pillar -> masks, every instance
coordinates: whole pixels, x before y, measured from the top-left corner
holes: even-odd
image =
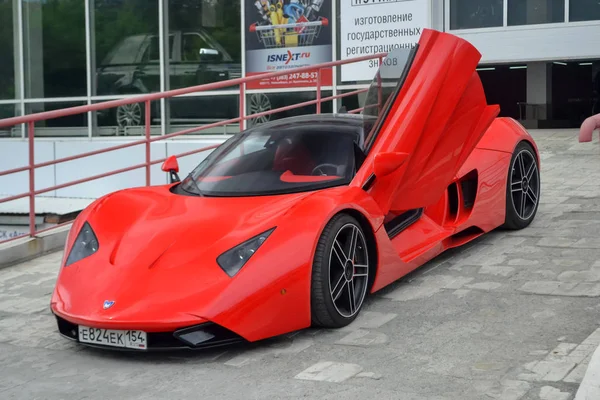
[[[25,68],[25,98],[44,98],[44,86],[43,33],[42,2],[23,2],[23,41]],[[28,113],[44,111],[44,103],[34,103],[29,106]]]
[[[526,95],[527,111],[525,119],[530,120],[546,120],[551,118],[552,89],[551,68],[551,64],[544,62],[532,62],[527,64],[527,80]]]

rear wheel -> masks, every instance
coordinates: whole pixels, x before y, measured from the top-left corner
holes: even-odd
[[[511,159],[508,175],[506,197],[506,215],[504,228],[516,230],[525,228],[532,222],[535,217],[539,205],[540,193],[540,176],[538,160],[532,146],[526,142],[521,142],[516,148]]]
[[[115,116],[117,125],[121,128],[144,125],[144,115],[143,104],[139,103],[134,103],[132,104],[128,104],[117,107]]]
[[[367,292],[369,280],[369,258],[367,244],[364,233],[358,221],[354,218],[346,214],[340,214],[332,219],[325,228],[320,238],[313,263],[311,293],[311,309],[313,325],[329,328],[339,328],[347,325],[355,319],[362,308]]]

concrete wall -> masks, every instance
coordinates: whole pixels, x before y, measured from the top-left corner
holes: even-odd
[[[127,148],[37,169],[35,179],[35,186],[37,190],[139,164],[145,162],[145,145],[138,145]],[[45,196],[84,198],[97,198],[111,192],[125,188],[145,185],[145,168],[139,169],[46,193]],[[36,139],[35,150],[35,162],[39,163],[119,145],[140,138],[104,140],[80,140],[70,138],[66,139]],[[219,135],[194,139],[180,139],[151,143],[151,158],[154,160],[204,147],[221,143],[230,136]],[[0,143],[0,171],[26,166],[28,158],[28,141],[19,139],[2,139]],[[0,196],[21,194],[27,191],[29,186],[28,171],[0,177]],[[211,150],[179,159],[180,175],[186,175],[213,150]],[[151,181],[153,185],[167,183],[167,177],[158,164],[151,167]]]
[[[600,38],[600,21],[548,24],[451,31],[450,32],[471,42],[482,54],[482,63],[511,63],[527,61],[541,61],[599,58],[600,54],[598,47],[598,38]]]

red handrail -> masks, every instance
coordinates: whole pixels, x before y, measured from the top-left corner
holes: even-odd
[[[322,71],[339,66],[379,58],[379,65],[387,54],[381,53],[351,59],[334,61],[322,64],[263,74],[167,91],[136,96],[123,99],[107,101],[93,104],[37,113],[4,119],[0,119],[0,128],[27,124],[29,154],[27,166],[0,171],[0,177],[11,174],[28,171],[29,175],[29,192],[0,199],[0,204],[29,196],[29,234],[1,241],[0,244],[27,236],[33,237],[38,233],[48,231],[64,224],[36,232],[35,221],[35,196],[41,194],[145,167],[145,182],[148,187],[151,182],[151,166],[164,162],[165,159],[151,160],[150,143],[229,124],[239,123],[242,131],[246,120],[310,105],[316,104],[317,115],[321,113],[321,106],[323,102],[363,93],[369,89],[361,89],[322,98]],[[145,103],[145,134],[143,139],[80,154],[35,164],[34,150],[35,136],[35,122],[97,111],[141,102]],[[205,125],[151,138],[151,102],[165,98],[169,98],[197,92],[221,89],[231,86],[239,86],[239,117]],[[316,99],[255,114],[245,115],[245,83],[268,78],[317,70]],[[126,148],[145,144],[145,162],[131,166],[49,187],[35,191],[35,173],[36,169]],[[214,149],[217,145],[212,145],[176,155],[183,157]],[[348,112],[353,113],[362,112],[361,108]]]
[[[30,122],[34,122],[107,109],[124,105],[159,100],[165,98],[169,98],[204,91],[208,91],[222,89],[227,87],[240,85],[240,95],[243,95],[243,84],[253,81],[273,78],[274,77],[317,70],[320,77],[322,69],[328,69],[342,65],[365,61],[377,58],[381,61],[386,55],[386,53],[379,53],[379,54],[364,56],[351,59],[334,61],[315,65],[268,73],[261,74],[249,77],[238,78],[230,80],[194,86],[162,92],[151,93],[133,97],[62,109],[31,114],[23,116],[7,118],[0,120],[0,128],[4,127],[8,127]],[[317,91],[321,87],[317,85]],[[248,119],[247,115],[244,119]]]

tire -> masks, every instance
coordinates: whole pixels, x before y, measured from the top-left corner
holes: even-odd
[[[520,142],[515,149],[512,155],[508,171],[506,191],[506,213],[505,222],[502,228],[513,230],[518,230],[529,226],[534,219],[538,210],[541,191],[539,161],[533,148],[528,142]],[[526,177],[522,177],[524,169]]]
[[[355,320],[363,306],[367,294],[371,266],[369,262],[368,246],[365,235],[359,222],[348,214],[338,214],[327,224],[320,237],[313,262],[311,285],[311,314],[313,326],[328,328],[341,328]],[[350,261],[350,248],[354,249],[353,261]],[[350,297],[352,292],[354,296]]]

